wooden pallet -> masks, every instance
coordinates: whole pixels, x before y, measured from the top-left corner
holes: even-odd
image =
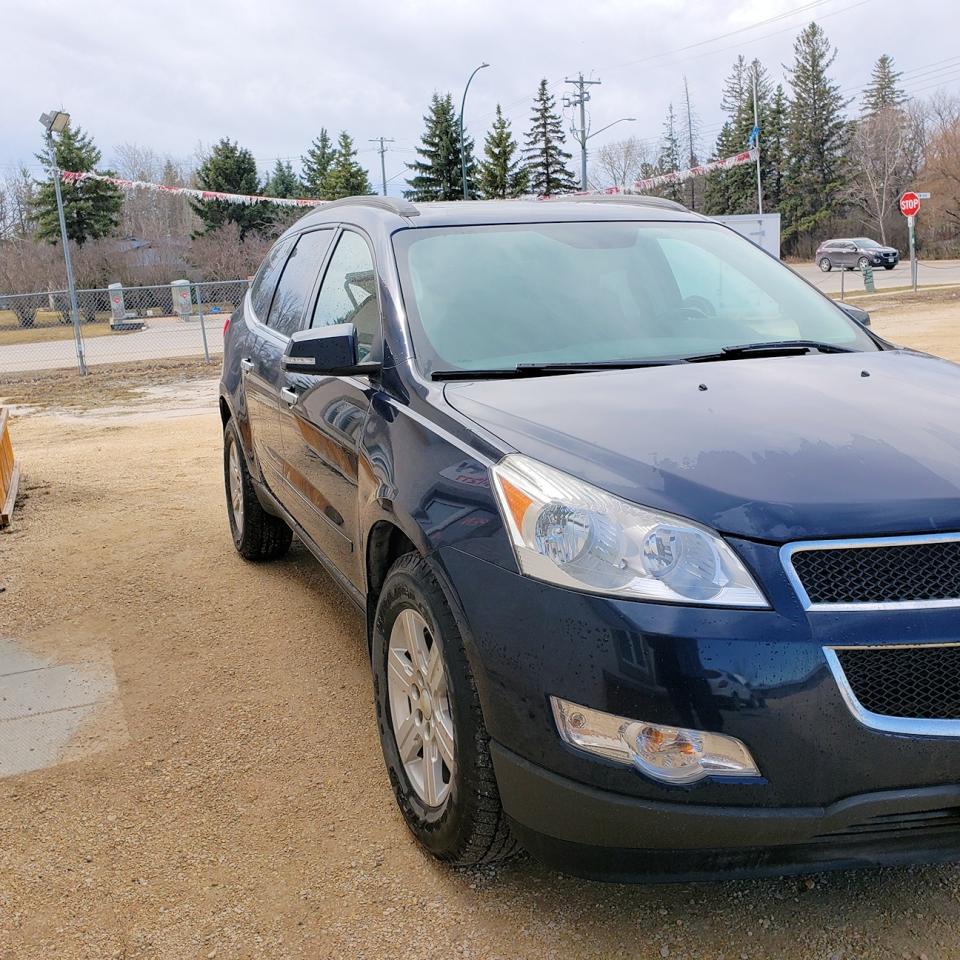
[[[20,463],[15,460],[8,427],[9,417],[9,409],[0,407],[0,527],[6,526],[10,521],[15,504],[20,474]]]

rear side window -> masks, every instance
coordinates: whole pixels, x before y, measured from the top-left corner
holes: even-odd
[[[316,281],[319,270],[333,235],[332,228],[305,233],[301,235],[288,259],[284,268],[269,312],[268,325],[282,335],[289,337],[300,328],[305,307]]]
[[[271,250],[263,262],[254,279],[251,289],[251,300],[256,317],[261,323],[265,323],[276,286],[287,256],[296,238],[288,238],[276,244]]]
[[[361,362],[367,357],[380,330],[380,318],[375,267],[369,248],[361,235],[344,231],[332,256],[323,281],[314,311],[311,326],[316,327],[351,322],[356,326],[359,358]]]

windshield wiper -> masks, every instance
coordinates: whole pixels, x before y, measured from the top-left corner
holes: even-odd
[[[783,340],[742,344],[724,347],[719,352],[686,358],[688,362],[702,362],[733,359],[754,356],[785,356],[800,355],[815,351],[822,353],[848,353],[857,351],[849,348],[830,343],[813,340]]]
[[[683,363],[688,362],[682,358],[659,359],[534,363],[521,363],[512,368],[435,370],[430,377],[434,380],[463,380],[509,378],[518,378],[528,376],[544,376],[597,371],[641,368]]]

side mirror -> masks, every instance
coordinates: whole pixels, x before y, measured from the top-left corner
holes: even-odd
[[[855,306],[841,303],[837,305],[853,320],[865,327],[869,327],[871,323],[869,312]]]
[[[294,333],[287,345],[282,358],[282,367],[286,372],[316,375],[338,375],[369,374],[379,368],[377,364],[359,364],[358,359],[358,347],[356,330],[353,323],[343,323],[304,330]]]

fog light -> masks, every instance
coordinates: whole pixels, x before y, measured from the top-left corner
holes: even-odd
[[[558,730],[563,740],[576,748],[625,764],[632,764],[649,777],[669,783],[691,783],[706,777],[761,777],[760,773],[746,746],[735,738],[719,734],[633,720],[584,707],[552,696],[551,702]]]

